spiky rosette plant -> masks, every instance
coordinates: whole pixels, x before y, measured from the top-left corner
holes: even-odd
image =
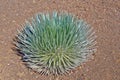
[[[17,36],[17,41],[16,45],[18,50],[23,54],[23,61],[25,61],[28,66],[29,67],[36,71],[41,73],[42,74],[52,74],[56,75],[63,74],[74,68],[78,66],[83,62],[87,60],[87,58],[93,51],[95,43],[95,37],[93,29],[90,27],[83,21],[76,18],[70,14],[66,13],[62,13],[58,14],[57,12],[53,12],[52,14],[41,14],[43,13],[38,14],[34,17],[30,23],[28,22],[26,22],[22,31],[21,30]]]

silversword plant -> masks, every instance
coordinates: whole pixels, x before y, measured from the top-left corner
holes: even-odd
[[[80,20],[74,16],[68,13],[62,13],[58,14],[57,12],[53,12],[52,14],[44,14],[40,13],[35,16],[30,22],[26,22],[21,32],[20,30],[17,36],[17,40],[16,45],[19,52],[23,54],[22,57],[23,61],[25,61],[28,67],[42,74],[49,74],[58,75],[66,73],[70,70],[75,68],[88,59],[88,58],[93,52],[95,48],[95,41],[96,37],[92,27],[90,27],[87,23],[82,20]]]

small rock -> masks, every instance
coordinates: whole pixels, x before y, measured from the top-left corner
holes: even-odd
[[[59,80],[58,76],[55,80]]]
[[[79,66],[80,69],[83,67]]]
[[[11,64],[8,63],[7,65],[9,66]]]
[[[120,59],[117,59],[116,62],[117,63],[119,64],[120,63]]]
[[[17,21],[14,20],[11,22],[15,23]]]
[[[33,0],[33,3],[37,3],[35,2],[37,1]]]
[[[18,71],[17,76],[22,77],[24,76],[24,72],[19,72]]]

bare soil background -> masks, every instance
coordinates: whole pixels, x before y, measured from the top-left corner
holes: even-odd
[[[27,68],[20,59],[21,59],[21,57],[15,54],[17,53],[12,50],[13,44],[12,46],[13,39],[17,33],[17,29],[20,29],[22,23],[23,25],[25,21],[25,20],[29,20],[35,14],[39,12],[51,12],[56,10],[57,11],[66,11],[71,13],[77,16],[81,19],[83,19],[89,23],[95,30],[98,37],[97,40],[98,44],[98,49],[94,56],[95,57],[92,57],[90,61],[88,61],[82,65],[82,66],[75,69],[74,72],[68,75],[59,77],[59,80],[120,80],[120,1],[118,0],[0,0],[0,80],[53,80],[51,76],[43,76]]]

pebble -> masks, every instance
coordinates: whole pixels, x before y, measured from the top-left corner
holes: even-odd
[[[102,58],[105,60],[107,58]]]
[[[24,72],[19,72],[18,71],[17,76],[22,77],[24,76]]]
[[[35,78],[38,78],[38,76],[35,76]]]
[[[89,70],[90,69],[86,69],[87,73]]]
[[[58,76],[57,78],[56,76],[55,80],[59,80]]]
[[[17,21],[14,20],[11,22],[15,23]]]
[[[79,66],[80,69],[83,67]]]
[[[116,63],[120,64],[120,59],[118,59],[117,58]]]
[[[8,44],[4,41],[1,41],[0,43],[3,45],[7,45]]]
[[[33,3],[37,3],[35,2],[37,1],[33,0]]]

